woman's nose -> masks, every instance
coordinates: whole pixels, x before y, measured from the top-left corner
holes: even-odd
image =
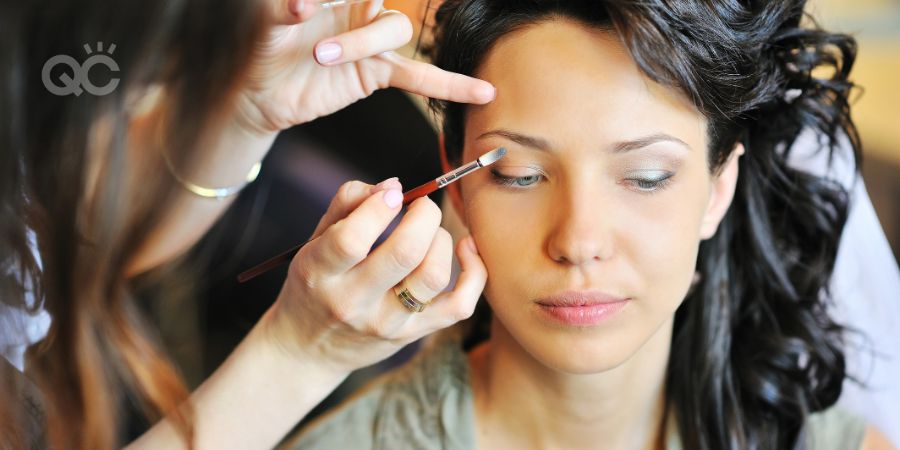
[[[598,193],[579,191],[562,196],[557,204],[558,209],[550,215],[552,221],[548,243],[548,255],[556,262],[569,265],[582,265],[610,259],[614,255],[613,228],[614,212]]]

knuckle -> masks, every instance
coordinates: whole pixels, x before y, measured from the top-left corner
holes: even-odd
[[[421,207],[425,216],[435,222],[440,223],[442,216],[442,212],[439,206],[433,201],[429,198],[425,197]]]
[[[452,248],[453,240],[452,236],[449,231],[442,227],[439,227],[437,231],[435,236],[435,240],[439,241],[441,244],[445,244]]]
[[[347,305],[343,303],[338,303],[332,302],[328,304],[327,310],[329,315],[333,320],[341,323],[348,324],[352,321],[353,317],[353,312]]]
[[[405,246],[400,246],[394,249],[390,253],[391,258],[396,267],[405,271],[408,273],[418,266],[421,260],[415,248],[409,245],[403,245]]]
[[[455,306],[452,310],[450,315],[456,322],[468,319],[472,316],[474,312],[474,308],[464,304],[460,304]]]
[[[380,339],[384,339],[389,337],[387,328],[383,321],[373,320],[366,323],[366,324],[362,330],[363,334],[369,337]]]
[[[446,288],[450,281],[450,271],[448,267],[432,265],[423,270],[421,277],[423,285],[432,292],[441,292]]]
[[[353,180],[343,183],[339,188],[335,198],[340,204],[346,204],[353,203],[359,195],[369,185],[357,180]]]
[[[308,290],[315,290],[319,285],[319,271],[314,269],[311,264],[298,258],[296,262],[292,264],[292,268],[291,272],[296,280],[300,282],[302,286]]]
[[[339,259],[347,261],[360,261],[365,258],[367,251],[366,247],[360,238],[356,234],[351,232],[338,224],[331,229],[330,237],[331,247]]]
[[[427,79],[428,81],[428,77],[426,72],[422,70],[417,70],[411,73],[412,78],[410,83],[413,88],[418,91],[422,91],[426,87],[428,86]]]
[[[408,43],[413,37],[414,31],[413,25],[410,19],[404,14],[397,14],[400,18],[398,25],[398,33],[400,37],[404,43]]]
[[[439,227],[442,219],[442,212],[439,206],[427,197],[423,197],[414,201],[409,210],[406,217],[408,217],[420,231],[424,235],[426,229],[432,232],[428,235],[432,237]]]

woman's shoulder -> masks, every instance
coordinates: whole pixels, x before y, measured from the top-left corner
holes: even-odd
[[[295,450],[348,448],[359,449],[392,449],[471,448],[474,443],[471,394],[468,378],[468,364],[455,332],[449,331],[436,336],[406,365],[379,378],[334,410],[312,422],[283,443],[282,448]]]
[[[856,415],[840,407],[834,406],[822,411],[809,415],[802,430],[798,444],[793,448],[807,450],[862,450],[863,441],[869,428],[866,421],[861,417]],[[667,450],[684,450],[675,421],[667,421]]]
[[[833,406],[825,410],[809,415],[804,428],[804,436],[805,448],[809,450],[845,450],[860,449],[867,430],[867,422],[861,417],[839,406]]]

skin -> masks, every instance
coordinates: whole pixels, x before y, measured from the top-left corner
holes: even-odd
[[[682,94],[646,79],[613,35],[564,20],[554,20],[525,28],[501,38],[475,75],[496,85],[499,95],[492,104],[468,109],[463,160],[469,160],[495,147],[504,146],[510,153],[489,170],[480,171],[462,181],[460,208],[490,274],[485,293],[495,314],[491,341],[471,353],[479,448],[606,448],[653,448],[659,444],[662,419],[663,379],[668,358],[674,312],[684,298],[693,277],[699,241],[712,235],[731,201],[737,174],[736,156],[716,175],[707,166],[705,119]],[[572,327],[549,320],[535,300],[570,290],[602,292],[629,300],[624,308],[608,320],[591,327]],[[666,183],[652,186],[653,180],[671,174]],[[497,174],[518,185],[499,185]]]
[[[706,120],[682,93],[655,83],[643,75],[614,35],[561,18],[517,30],[498,41],[475,75],[496,85],[499,95],[490,105],[468,108],[463,159],[470,160],[500,145],[510,153],[489,170],[482,170],[461,181],[461,190],[451,197],[477,244],[490,276],[484,293],[494,312],[491,339],[469,353],[478,448],[664,449],[664,375],[669,355],[673,318],[692,281],[699,243],[714,234],[733,197],[742,146],[736,145],[729,160],[713,173],[707,165]],[[606,321],[585,328],[562,325],[543,314],[536,300],[562,291],[599,291],[629,300],[625,307]],[[882,434],[869,427],[862,449],[892,449]],[[667,183],[653,185],[663,173],[671,175]]]
[[[276,302],[217,371],[191,395],[195,436],[192,448],[271,448],[352,371],[381,360],[413,341],[471,315],[487,276],[472,239],[462,239],[455,248],[463,270],[453,291],[442,292],[449,282],[454,242],[440,226],[441,210],[427,197],[413,202],[390,238],[369,255],[370,248],[399,212],[403,186],[394,178],[373,186],[355,180],[342,185],[310,241],[295,257]],[[312,0],[268,0],[269,29],[248,69],[247,81],[236,95],[236,106],[215,130],[206,130],[211,143],[195,171],[180,174],[196,184],[219,187],[240,183],[253,163],[262,159],[280,130],[336,111],[382,88],[395,87],[426,96],[468,103],[487,103],[496,95],[492,85],[395,54],[412,36],[410,20],[399,11],[380,13],[381,0],[323,11]],[[234,198],[218,201],[197,197],[184,190],[127,268],[128,274],[139,274],[182,253],[202,236]],[[129,154],[136,168],[151,153],[140,145],[152,138],[166,105],[159,101],[133,123],[130,131],[135,147]],[[188,448],[170,419],[164,419],[128,447],[133,449]],[[436,302],[422,313],[412,314],[400,304],[392,288],[402,280],[418,300]],[[323,61],[318,50],[334,43],[342,49],[337,59]]]
[[[496,90],[486,82],[441,70],[429,64],[404,57],[393,51],[413,39],[414,22],[420,22],[418,14],[412,20],[400,11],[390,10],[379,14],[382,7],[389,8],[404,6],[402,2],[395,5],[376,0],[354,6],[323,10],[312,0],[267,0],[268,27],[247,70],[246,81],[235,95],[235,108],[223,117],[214,129],[206,130],[203,163],[190,170],[179,168],[182,176],[198,185],[212,187],[234,186],[243,182],[250,168],[267,154],[278,133],[282,130],[334,112],[372,94],[375,90],[394,87],[416,94],[467,103],[486,103],[493,99]],[[150,234],[126,269],[129,274],[136,275],[151,269],[181,254],[202,237],[233,201],[234,196],[221,201],[205,199],[185,192],[175,201],[158,228]],[[164,102],[147,101],[146,112],[138,114],[131,126],[132,150],[129,155],[136,167],[142,167],[144,159],[156,154],[141,145],[157,134],[167,106]],[[337,58],[326,62],[318,57],[321,48],[329,45],[341,48]],[[361,198],[355,198],[341,207],[360,204]],[[420,14],[418,10],[405,3],[405,10]]]

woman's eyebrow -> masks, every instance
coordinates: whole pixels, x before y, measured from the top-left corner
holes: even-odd
[[[542,138],[531,136],[529,136],[503,129],[496,129],[484,133],[478,136],[475,140],[479,140],[484,138],[493,136],[505,138],[523,146],[544,151],[550,150],[551,146],[548,141]]]
[[[671,142],[679,144],[689,150],[691,149],[689,145],[680,139],[665,133],[658,133],[630,140],[617,142],[613,147],[613,153],[622,153],[641,148],[646,147],[659,142]]]
[[[642,137],[625,141],[616,142],[612,147],[613,153],[622,153],[646,147],[659,142],[670,142],[678,144],[690,151],[690,146],[682,140],[666,133],[656,133]],[[489,137],[501,137],[512,141],[523,146],[542,151],[549,151],[553,146],[545,139],[538,137],[530,136],[504,129],[496,129],[484,133],[475,138],[478,140]]]

